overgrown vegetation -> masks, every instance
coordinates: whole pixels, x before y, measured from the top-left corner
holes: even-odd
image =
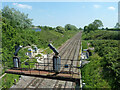
[[[7,74],[2,78],[2,85],[1,86],[3,87],[0,87],[4,89],[2,90],[7,89],[9,89],[14,83],[15,85],[14,80],[15,78],[18,83],[19,77],[20,75]]]
[[[97,31],[92,31],[88,33],[83,33],[82,39],[83,39],[90,43],[92,47],[95,47],[95,53],[92,57],[91,55],[88,60],[90,61],[90,63],[83,67],[82,72],[82,76],[84,80],[85,84],[86,82],[85,88],[112,88],[116,89],[120,88],[120,60],[119,43],[120,38],[118,37],[119,31],[105,31],[99,30]]]
[[[98,54],[94,54],[96,55],[90,57],[88,60],[90,60],[90,63],[84,66],[84,68],[82,70],[82,77],[84,81],[82,82],[85,83],[86,83],[85,88],[110,88],[110,86],[107,81],[105,81],[102,77],[103,68],[101,62],[103,60],[102,57],[101,58]]]
[[[85,49],[89,48],[88,47],[88,43],[87,45],[88,42],[86,40],[82,40],[82,50]]]
[[[99,30],[94,30],[96,31],[92,31],[89,33],[84,32],[82,35],[82,39],[85,40],[120,40],[119,34],[120,35],[119,31],[109,31],[105,30],[107,31]]]

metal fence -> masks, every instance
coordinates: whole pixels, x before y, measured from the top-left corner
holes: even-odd
[[[24,61],[23,63],[22,61],[19,68],[9,67],[4,67],[5,71],[7,69],[14,69],[18,70],[16,69],[21,70],[21,73],[23,69],[24,70],[28,71],[28,69],[30,74],[32,70],[42,71],[55,72],[53,66],[53,58],[50,57],[50,55],[47,55],[47,58],[42,58],[44,57],[38,58],[40,59],[35,62],[32,62],[32,59],[28,58],[30,59]],[[61,59],[61,64],[56,64],[59,65],[60,65],[60,69],[59,72],[71,74],[76,73],[72,70],[82,68],[79,66],[74,66],[73,63],[76,63],[80,61],[80,60],[65,59]]]

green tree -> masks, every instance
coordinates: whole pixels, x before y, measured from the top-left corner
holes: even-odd
[[[91,32],[89,31],[94,31],[102,27],[103,27],[103,25],[102,21],[98,20],[93,21],[95,22],[89,24],[89,25],[84,27],[84,31]]]
[[[115,27],[116,29],[120,29],[120,23],[116,23]]]
[[[79,30],[83,30],[80,26]]]
[[[94,29],[98,29],[99,27],[103,27],[103,24],[101,20],[95,20],[93,23],[93,25]]]
[[[64,33],[65,31],[65,29],[61,26],[57,26],[56,28],[59,33]]]
[[[49,30],[53,30],[53,28],[51,27],[49,27]]]
[[[70,24],[66,24],[68,25],[65,25],[65,29],[66,31],[69,30],[77,30],[79,29],[75,26]]]
[[[106,27],[106,30],[108,30],[108,27]]]
[[[28,18],[28,14],[21,13],[20,11],[13,9],[15,8],[10,8],[7,6],[5,6],[2,10],[2,16],[9,20],[10,21],[10,25],[14,28],[19,28],[23,29],[28,28],[32,26],[32,22],[31,21],[33,20]]]
[[[88,31],[88,26],[84,26],[84,32]]]
[[[92,23],[88,25],[88,30],[90,31],[91,30],[95,30],[95,25]]]
[[[47,26],[42,27],[45,29],[43,30],[49,30],[49,27]]]

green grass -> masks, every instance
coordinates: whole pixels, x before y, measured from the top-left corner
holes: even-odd
[[[58,48],[59,47],[69,39],[73,37],[77,32],[78,34],[78,31],[68,31],[63,34],[56,32],[58,33],[54,34],[60,37],[55,37],[59,39],[54,39],[56,40],[52,42],[53,46],[56,48]],[[49,52],[49,54],[53,52],[49,47],[48,49],[47,49],[44,51],[43,52],[44,54],[48,54]],[[49,31],[53,33],[54,32],[56,31]],[[47,47],[48,47],[48,46],[47,45]]]
[[[41,53],[45,54],[49,54],[53,52],[50,48],[48,48]]]
[[[2,79],[2,87],[3,89],[7,89],[11,87],[14,83],[14,79],[16,79],[18,83],[19,77],[21,75],[10,74],[6,74]]]

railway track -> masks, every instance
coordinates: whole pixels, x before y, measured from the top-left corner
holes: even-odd
[[[72,64],[70,60],[77,60],[79,55],[80,45],[81,32],[77,34],[72,38],[70,39],[65,43],[58,49],[60,53],[59,56],[60,54],[62,61],[61,59],[61,63],[62,65],[69,64],[72,66],[74,65],[75,67],[77,64],[77,62],[72,61]],[[44,78],[36,78],[36,77],[32,79],[30,83],[26,86],[24,90],[27,90],[27,88],[32,88],[36,89],[41,88],[74,88],[74,83],[72,82],[57,80],[48,79]],[[71,68],[67,69],[63,67],[61,67],[61,71],[70,71],[73,69]],[[77,72],[77,68],[74,70],[73,71]],[[48,66],[44,67],[47,68],[47,67]]]
[[[78,38],[79,36],[77,36],[77,38],[75,38],[75,41],[73,41],[74,45],[73,45],[74,47],[73,47],[73,50],[69,53],[69,56],[67,57],[68,59],[65,64],[71,64],[71,66],[75,66],[75,64],[73,65],[73,61],[72,61],[72,64],[70,60],[77,60],[78,59],[79,51],[80,50],[80,39]],[[64,88],[65,89],[65,88],[74,88],[74,83],[72,82],[65,81],[65,83],[63,83],[64,85],[60,85],[63,82],[59,80],[58,79],[55,85],[54,88],[57,86],[58,86],[58,88],[60,88],[59,86],[61,86],[61,88]],[[68,71],[66,68],[63,68],[64,71]],[[70,66],[69,71],[71,71],[72,68]],[[75,70],[73,70],[73,72],[78,69],[77,68]],[[68,87],[66,87],[68,85]],[[77,52],[76,52],[77,51]],[[76,65],[77,65],[77,64]]]

